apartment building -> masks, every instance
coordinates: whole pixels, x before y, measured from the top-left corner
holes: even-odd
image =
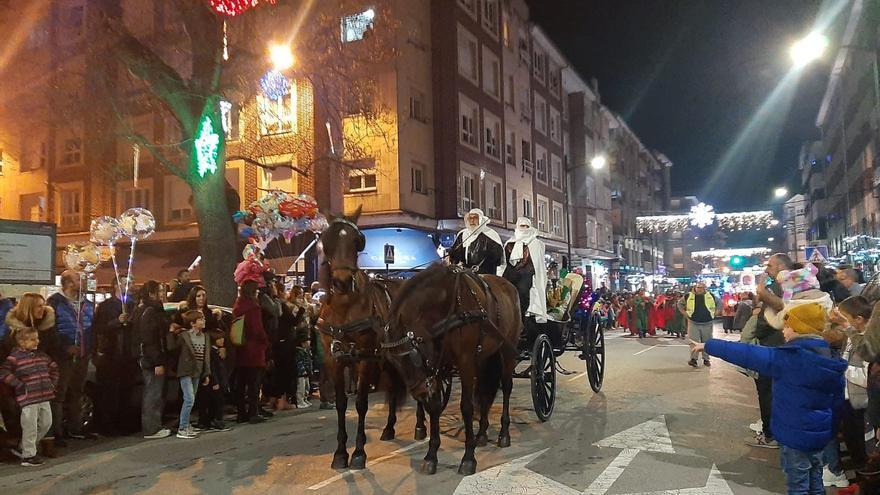
[[[802,194],[797,194],[788,199],[783,206],[783,225],[785,232],[785,253],[798,262],[806,262],[805,249],[807,245],[807,204],[806,197]]]

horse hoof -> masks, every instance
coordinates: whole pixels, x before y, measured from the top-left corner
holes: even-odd
[[[425,474],[432,475],[436,473],[437,469],[437,460],[424,460],[421,467],[421,472]]]
[[[365,453],[356,453],[352,455],[350,465],[350,469],[355,470],[361,470],[366,468],[367,457]]]
[[[497,444],[499,448],[503,448],[510,447],[511,443],[510,437],[508,436],[499,436]]]
[[[415,440],[423,440],[427,437],[427,433],[426,428],[422,428],[418,427],[415,430]]]
[[[349,467],[348,454],[336,454],[331,465],[331,469],[346,469]]]
[[[385,430],[384,430],[380,438],[381,441],[387,441],[394,440],[395,438],[395,431],[392,429],[387,429]]]
[[[463,460],[460,465],[458,472],[461,475],[467,476],[468,475],[473,475],[476,471],[476,460]]]
[[[476,436],[476,445],[480,447],[485,447],[488,443],[488,439],[487,435],[483,434]]]

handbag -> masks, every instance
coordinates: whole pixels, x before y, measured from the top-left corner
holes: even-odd
[[[239,348],[245,344],[245,320],[244,316],[240,316],[233,320],[230,326],[229,336],[231,344]]]

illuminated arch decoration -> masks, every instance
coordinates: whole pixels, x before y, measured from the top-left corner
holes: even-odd
[[[274,4],[276,0],[210,0],[210,5],[213,10],[220,14],[232,17],[241,14],[250,9],[257,6],[262,1],[267,3]]]
[[[701,229],[714,225],[719,229],[729,231],[756,230],[768,229],[778,226],[779,222],[770,211],[762,211],[723,213],[716,213],[712,206],[701,202],[691,208],[690,213],[679,215],[668,215],[646,216],[637,217],[636,222],[637,230],[641,233],[653,233],[682,232],[690,228]]]

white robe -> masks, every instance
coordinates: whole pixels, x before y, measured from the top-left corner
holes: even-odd
[[[546,267],[544,259],[545,255],[545,244],[536,237],[526,245],[535,271],[529,295],[529,306],[526,311],[526,315],[532,315],[538,323],[543,323],[547,321],[546,299],[547,283]],[[498,275],[501,276],[508,263],[506,261],[499,269]],[[506,246],[515,242],[512,237],[505,245],[505,259],[506,257]]]

